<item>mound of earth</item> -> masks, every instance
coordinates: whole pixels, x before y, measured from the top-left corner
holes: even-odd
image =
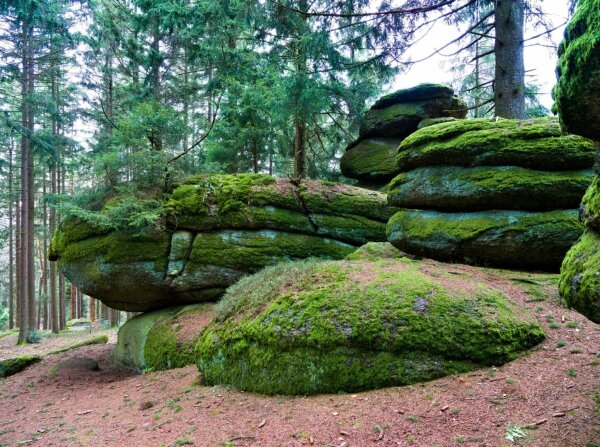
[[[466,104],[455,95],[453,90],[450,86],[435,84],[422,84],[411,88],[400,90],[379,99],[365,115],[358,139],[349,145],[340,163],[341,170],[345,176],[357,179],[363,183],[379,187],[388,182],[398,171],[395,161],[396,151],[401,141],[416,130],[422,123],[430,123],[432,119],[447,119],[464,118],[466,114]]]
[[[198,365],[204,384],[227,384],[240,389],[268,394],[309,394],[372,389],[387,386],[411,384],[488,365],[498,365],[514,359],[522,352],[540,342],[545,336],[532,314],[511,304],[505,293],[480,281],[444,271],[443,267],[433,270],[428,265],[406,258],[388,260],[304,261],[277,265],[242,280],[230,288],[216,308],[216,321],[205,329],[197,345]]]
[[[600,147],[600,106],[598,99],[600,92],[600,0],[582,0],[577,3],[577,10],[565,31],[565,37],[559,48],[558,81],[554,90],[555,108],[560,114],[561,121],[568,131],[591,138],[596,141],[596,148]],[[567,254],[561,268],[560,292],[562,298],[567,305],[582,313],[595,322],[600,322],[600,224],[598,219],[600,214],[600,179],[596,177],[583,198],[580,210],[580,218],[586,226],[586,232]]]
[[[402,251],[437,259],[501,267],[557,271],[566,252],[583,232],[583,227],[578,221],[576,208],[593,178],[594,144],[587,139],[572,135],[562,136],[558,120],[545,118],[527,121],[477,119],[440,123],[422,128],[404,140],[398,150],[398,166],[402,172],[393,179],[388,188],[388,203],[402,209],[388,222],[388,240]]]
[[[51,258],[57,260],[59,269],[84,293],[102,301],[110,307],[130,311],[144,311],[216,299],[240,277],[281,261],[316,257],[330,259],[341,259],[365,242],[385,240],[385,225],[394,210],[388,206],[385,194],[345,185],[309,180],[298,182],[261,175],[212,175],[190,179],[175,189],[165,203],[164,228],[148,228],[142,231],[112,230],[87,221],[72,219],[62,223],[54,234]]]

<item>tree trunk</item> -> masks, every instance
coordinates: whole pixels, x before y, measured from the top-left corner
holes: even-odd
[[[21,316],[21,297],[23,292],[22,257],[22,251],[21,247],[22,237],[21,212],[20,195],[16,198],[15,205],[16,222],[15,231],[15,250],[16,254],[15,261],[16,285],[15,308],[15,327],[20,327]]]
[[[94,322],[96,319],[96,310],[95,305],[96,307],[95,299],[94,299],[91,297],[89,297],[89,304],[88,302],[89,310],[89,317],[90,321]]]
[[[8,296],[9,318],[9,330],[14,328],[15,313],[14,304],[14,290],[15,286],[14,281],[14,239],[13,216],[13,174],[13,141],[11,137],[9,144],[9,163],[8,186],[8,208],[9,230],[9,281]]]
[[[295,131],[294,146],[294,177],[298,179],[306,177],[306,125],[307,117],[304,103],[302,99],[307,79],[307,57],[306,50],[299,38],[293,43],[294,47],[296,85],[296,108],[294,118],[294,127]],[[301,11],[308,11],[308,4],[307,0],[300,0],[298,8]],[[302,19],[305,23],[307,19],[303,14]]]
[[[525,75],[523,47],[525,0],[496,0],[495,19],[495,70],[494,99],[496,116],[513,119],[525,119]]]

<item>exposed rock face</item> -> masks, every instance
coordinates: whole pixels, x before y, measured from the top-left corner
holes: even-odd
[[[388,240],[401,250],[437,259],[504,267],[557,270],[567,250],[582,233],[582,226],[578,221],[576,207],[593,178],[594,144],[579,136],[562,136],[558,120],[546,119],[524,121],[506,120],[472,119],[431,125],[415,132],[401,143],[398,150],[398,166],[402,172],[389,184],[388,200],[391,205],[404,208],[388,222]]]
[[[442,269],[422,268],[419,261],[380,259],[375,262],[365,260],[317,262],[305,261],[271,267],[242,280],[230,289],[216,308],[217,322],[204,331],[197,345],[198,365],[205,384],[228,384],[240,389],[268,394],[308,394],[363,390],[419,382],[488,365],[498,365],[514,358],[522,351],[541,341],[544,336],[532,315],[514,307],[503,292],[467,277],[450,275]]]
[[[198,339],[206,327],[212,320],[214,315],[213,304],[205,303],[164,309],[139,315],[129,320],[119,329],[117,345],[113,353],[113,359],[116,364],[138,371],[142,371],[147,369],[158,370],[177,368],[196,363],[195,346]]]
[[[450,118],[464,118],[467,112],[465,103],[454,95],[453,89],[449,86],[434,84],[422,84],[415,87],[398,91],[379,99],[365,115],[360,131],[358,140],[349,145],[340,163],[341,169],[345,176],[357,179],[364,183],[381,186],[393,177],[398,171],[394,160],[398,144],[406,137],[415,131],[422,122],[441,117]]]
[[[557,84],[553,92],[555,103],[555,108],[559,113],[562,121],[569,132],[587,137],[600,142],[600,102],[597,97],[600,90],[600,0],[578,0],[576,12],[566,28],[564,38],[559,47],[559,60],[557,70]]]
[[[104,230],[87,222],[72,220],[61,224],[54,237],[52,251],[60,269],[82,291],[114,308],[132,311],[143,311],[215,299],[240,277],[281,261],[317,257],[329,259],[341,259],[365,242],[385,240],[385,224],[393,212],[388,205],[384,194],[344,185],[308,180],[299,184],[262,175],[215,175],[191,179],[174,190],[166,205],[166,230],[150,229],[141,232]]]
[[[558,81],[553,93],[555,100],[555,110],[559,112],[561,121],[569,132],[588,137],[596,141],[596,148],[600,146],[600,0],[579,0],[575,14],[565,30],[565,37],[559,48],[559,61],[557,71]],[[600,181],[598,176],[590,186],[583,199],[580,209],[580,218],[586,226],[586,232],[567,254],[561,268],[560,290],[561,296],[567,305],[580,312],[595,322],[600,323],[600,221]]]

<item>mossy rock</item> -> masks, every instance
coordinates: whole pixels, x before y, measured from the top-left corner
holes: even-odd
[[[406,138],[399,146],[397,160],[399,170],[404,172],[420,167],[439,165],[447,165],[468,167],[473,166],[514,166],[543,171],[558,171],[588,169],[593,166],[595,154],[594,143],[580,136],[570,135],[563,135],[557,119],[542,118],[534,120],[520,121],[515,120],[473,119],[437,124],[420,129]]]
[[[377,137],[388,137],[405,138],[416,130],[420,122],[425,118],[447,117],[464,118],[466,114],[466,105],[460,98],[454,96],[450,97],[442,97],[410,102],[395,103],[385,108],[373,108],[365,113],[359,132],[360,138]]]
[[[408,88],[399,90],[393,93],[384,96],[379,99],[373,104],[372,109],[383,109],[395,104],[408,102],[423,101],[431,99],[452,98],[454,94],[454,91],[452,87],[444,84],[424,83]]]
[[[600,178],[596,176],[587,190],[582,200],[580,208],[580,218],[585,225],[597,231],[600,231]]]
[[[391,259],[410,258],[411,256],[399,250],[388,242],[370,242],[355,250],[355,251],[346,257],[346,260],[353,261],[375,261],[381,259]]]
[[[521,352],[537,344],[545,337],[532,315],[522,309],[516,309],[503,293],[482,283],[448,274],[441,277],[420,270],[418,263],[405,259],[399,260],[318,262],[314,261],[281,264],[244,279],[231,288],[217,307],[217,321],[205,330],[197,345],[198,365],[204,384],[226,384],[244,390],[269,394],[300,395],[322,393],[349,392],[416,383],[485,366],[498,365],[516,358]]]
[[[162,228],[107,231],[83,220],[73,219],[63,222],[56,231],[52,243],[52,258],[58,261],[58,267],[80,290],[114,308],[130,311],[147,311],[172,306],[217,299],[231,283],[243,276],[280,261],[319,257],[329,259],[342,259],[357,247],[369,241],[385,241],[385,224],[395,211],[387,202],[386,194],[345,185],[313,180],[294,182],[263,175],[212,175],[193,178],[176,187],[166,202]]]
[[[16,374],[22,371],[28,367],[42,360],[42,356],[32,355],[28,355],[24,356],[19,357],[0,360],[0,378],[8,377],[12,375]]]
[[[579,238],[583,231],[583,225],[579,222],[576,210],[562,210],[545,212],[495,211],[464,213],[451,213],[417,210],[402,210],[391,218],[387,228],[388,240],[400,250],[438,260],[469,263],[479,265],[553,271],[558,270],[565,255],[573,243]]]
[[[389,181],[398,172],[395,161],[397,150],[401,140],[392,138],[369,138],[361,141],[357,144],[347,149],[340,161],[340,168],[343,174],[347,177],[357,179],[361,181],[373,183]]]
[[[117,345],[113,353],[113,360],[117,365],[138,371],[151,370],[161,370],[177,368],[196,363],[195,346],[199,337],[213,317],[213,304],[197,304],[192,305],[168,308],[135,316],[119,328]]]
[[[457,120],[457,118],[451,117],[441,117],[437,118],[429,118],[422,120],[419,124],[417,129],[420,129],[434,125],[442,123],[453,122]]]
[[[559,288],[561,297],[568,307],[575,309],[596,323],[600,323],[600,235],[594,231],[588,229],[574,246],[568,252],[562,264]]]
[[[434,166],[415,169],[398,175],[391,183],[388,190],[388,201],[391,205],[403,208],[430,209],[445,211],[476,211],[492,209],[517,210],[528,210],[532,211],[576,208],[594,176],[593,170],[559,172],[555,171],[539,171],[516,167],[506,166],[477,167],[469,168],[450,166]]]
[[[569,132],[600,141],[600,103],[597,99],[600,95],[600,0],[578,0],[576,11],[565,30],[564,39],[561,43],[558,50],[559,59],[557,69],[558,81],[554,89],[555,109],[560,115],[562,121]]]

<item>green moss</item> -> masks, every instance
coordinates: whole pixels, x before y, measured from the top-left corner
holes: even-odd
[[[67,352],[81,347],[86,346],[97,344],[106,344],[108,341],[108,335],[103,334],[89,338],[77,343],[49,352],[48,355],[53,355],[55,354]]]
[[[340,168],[343,174],[347,177],[371,182],[388,180],[394,176],[397,172],[395,160],[397,148],[401,141],[400,139],[367,139],[360,142],[355,146],[348,149],[340,161]]]
[[[595,177],[592,183],[587,190],[582,200],[580,211],[580,218],[587,226],[597,231],[600,231],[600,177]]]
[[[177,368],[196,363],[195,346],[206,325],[212,318],[212,304],[204,304],[187,306],[170,318],[157,320],[148,332],[144,349],[144,359],[145,367],[160,370]]]
[[[451,117],[440,117],[438,118],[428,118],[424,119],[419,123],[418,128],[419,129],[442,123],[444,123],[456,121],[457,118]]]
[[[539,171],[507,166],[466,168],[451,166],[436,166],[415,169],[398,175],[390,184],[388,192],[388,202],[392,205],[405,208],[432,209],[447,211],[475,211],[493,209],[520,210],[547,210],[576,208],[593,177],[593,170],[560,172],[552,171]]]
[[[499,364],[516,357],[520,351],[534,345],[544,337],[542,331],[528,314],[516,311],[501,293],[476,282],[465,285],[465,279],[445,278],[443,282],[419,270],[419,265],[389,260],[377,262],[304,262],[276,266],[244,280],[229,290],[217,309],[220,321],[205,331],[198,343],[199,367],[206,384],[227,383],[242,389],[271,394],[309,394],[324,392],[350,391],[413,383],[475,368],[479,365]]]
[[[370,242],[362,246],[346,257],[347,260],[354,261],[375,261],[381,259],[396,259],[405,258],[406,254],[399,250],[391,244],[387,242]]]
[[[427,256],[436,259],[503,267],[514,267],[550,270],[557,270],[566,252],[582,233],[583,229],[577,218],[577,210],[552,211],[535,213],[516,211],[497,211],[466,213],[446,213],[430,211],[402,210],[389,220],[387,229],[388,239],[394,246],[408,253]]]
[[[16,374],[20,372],[29,366],[42,360],[42,357],[35,355],[29,356],[22,356],[14,358],[4,359],[6,360],[0,360],[0,377],[8,377],[12,375]]]
[[[563,136],[557,119],[542,118],[528,121],[477,119],[471,119],[439,124],[423,128],[408,136],[399,146],[397,160],[400,171],[408,171],[415,168],[436,165],[473,166],[516,166],[533,169],[546,170],[564,170],[592,168],[595,152],[594,144],[584,138],[572,135]]]
[[[596,323],[600,323],[600,236],[594,230],[587,230],[576,244],[569,250],[562,264],[559,288],[561,297],[568,306],[583,314]]]
[[[585,136],[600,141],[600,105],[597,100],[600,90],[600,0],[579,0],[575,14],[565,29],[564,38],[559,47],[559,59],[557,69],[558,82],[554,89],[553,94],[555,101],[555,110],[559,112],[562,120],[569,132]]]

